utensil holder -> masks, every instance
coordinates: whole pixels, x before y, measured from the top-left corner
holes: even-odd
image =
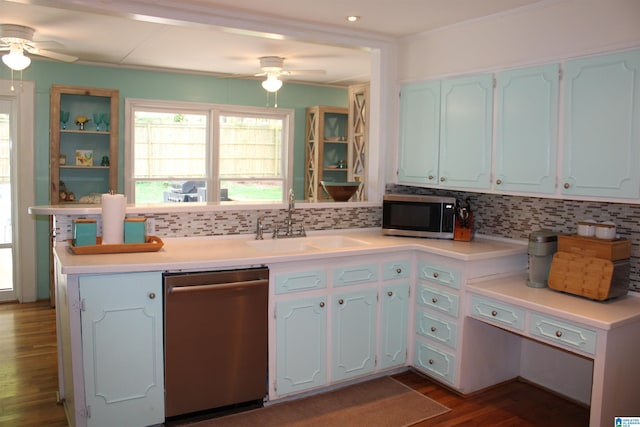
[[[473,238],[473,214],[469,214],[466,225],[466,227],[463,227],[461,221],[457,218],[455,219],[454,236],[454,241],[471,241]]]

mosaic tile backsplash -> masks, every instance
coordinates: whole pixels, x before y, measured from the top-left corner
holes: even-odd
[[[489,194],[445,191],[395,185],[388,185],[385,191],[410,194],[431,194],[451,196],[461,199],[469,198],[474,215],[474,228],[477,233],[515,239],[526,240],[531,231],[545,228],[561,233],[576,233],[576,222],[583,219],[615,222],[620,237],[632,241],[631,260],[631,290],[640,292],[640,205],[562,200]],[[161,237],[182,237],[254,234],[257,218],[263,215],[266,233],[270,232],[275,224],[282,226],[286,218],[286,210],[256,210],[252,211],[193,212],[145,215],[155,221],[157,235]],[[293,219],[296,224],[304,224],[307,231],[321,230],[381,227],[382,207],[330,207],[317,209],[296,208]],[[61,242],[72,237],[72,216],[56,216],[56,240]],[[89,217],[96,218],[100,230],[100,215]]]
[[[620,237],[631,241],[630,278],[630,289],[640,293],[640,205],[549,199],[541,198],[434,190],[406,186],[390,185],[386,187],[387,192],[414,194],[430,194],[444,196],[452,196],[462,200],[469,198],[474,216],[474,228],[477,233],[515,239],[527,240],[530,232],[541,229],[549,229],[560,233],[575,234],[578,220],[592,219],[598,222],[611,221],[617,225],[617,232]]]

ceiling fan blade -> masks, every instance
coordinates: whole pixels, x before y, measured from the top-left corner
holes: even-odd
[[[63,49],[65,46],[61,43],[56,41],[50,40],[48,41],[32,41],[25,43],[25,45],[33,48],[42,50],[42,49],[46,50],[50,50]]]
[[[74,56],[64,54],[56,52],[38,49],[31,46],[25,45],[24,48],[26,51],[32,54],[49,58],[64,62],[74,62],[78,60],[78,58]]]
[[[294,75],[292,76],[299,75],[324,75],[326,74],[326,70],[283,70],[282,73],[286,75]]]

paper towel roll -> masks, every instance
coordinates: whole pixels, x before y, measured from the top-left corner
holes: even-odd
[[[102,244],[124,244],[124,224],[126,205],[126,199],[124,195],[120,194],[102,194]]]

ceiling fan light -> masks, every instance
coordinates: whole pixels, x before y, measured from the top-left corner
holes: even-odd
[[[31,62],[30,58],[24,55],[21,49],[17,49],[11,48],[10,53],[2,56],[2,61],[11,69],[15,71],[19,71],[23,70],[29,66]]]
[[[268,75],[266,80],[262,81],[262,86],[266,91],[271,92],[276,92],[282,87],[283,83],[282,81],[277,78],[277,76],[273,75]]]

